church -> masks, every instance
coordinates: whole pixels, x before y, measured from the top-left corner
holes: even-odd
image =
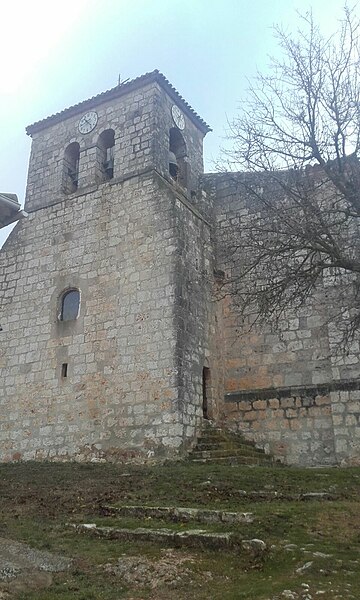
[[[218,250],[227,246],[227,225],[244,213],[244,198],[225,174],[203,174],[203,139],[212,130],[159,71],[153,71],[28,126],[32,142],[24,212],[0,253],[0,461],[32,460],[123,461],[185,457],[208,421],[237,432],[285,464],[306,465],[356,464],[360,459],[360,398],[359,355],[336,366],[328,352],[329,332],[323,312],[313,303],[289,320],[281,338],[266,328],[241,333],[241,324],[230,300],[216,293],[227,273]]]

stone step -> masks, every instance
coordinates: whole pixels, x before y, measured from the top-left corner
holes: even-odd
[[[205,437],[210,439],[213,438],[220,438],[222,437],[227,439],[231,437],[237,437],[242,440],[242,439],[244,439],[232,432],[225,432],[224,430],[218,429],[210,430],[212,429],[205,429],[207,430],[202,430],[201,435],[201,437]]]
[[[254,443],[245,439],[241,435],[234,432],[224,430],[206,422],[199,437],[196,445],[190,453],[188,459],[193,462],[207,463],[254,465],[266,465],[273,464],[273,458],[265,454],[264,450],[256,447]]]
[[[147,541],[175,547],[184,547],[218,549],[232,549],[238,553],[240,549],[254,556],[261,556],[266,550],[266,545],[264,541],[255,538],[250,540],[240,539],[239,536],[230,532],[220,533],[211,532],[199,529],[195,529],[176,531],[166,528],[156,529],[140,527],[135,529],[97,526],[94,522],[90,524],[68,524],[80,533],[84,533],[103,538],[112,539],[142,541]]]
[[[254,515],[250,512],[231,512],[223,510],[208,509],[202,508],[168,507],[164,506],[149,506],[127,505],[111,506],[107,505],[103,507],[108,515],[117,516],[126,518],[145,519],[158,519],[173,522],[195,522],[209,524],[247,524],[254,522]]]
[[[228,436],[230,437],[222,436],[200,436],[198,439],[198,443],[214,444],[217,443],[226,443],[235,445],[239,445],[243,447],[252,448],[256,447],[254,443],[247,442],[244,438]]]
[[[231,448],[233,449],[215,449],[210,451],[208,450],[199,450],[198,451],[196,447],[191,453],[191,457],[195,459],[200,458],[210,459],[215,458],[238,457],[262,459],[267,461],[271,461],[271,457],[264,454],[260,452],[245,452],[241,449]]]
[[[239,444],[235,444],[226,442],[212,443],[200,443],[198,442],[194,448],[194,451],[203,451],[228,450],[237,450],[241,451],[245,454],[258,454],[265,455],[264,451],[255,447]]]
[[[216,464],[247,465],[262,466],[266,465],[269,466],[269,460],[263,457],[245,456],[238,455],[240,456],[231,456],[219,458],[192,458],[190,455],[189,459],[191,462],[198,463]]]
[[[240,445],[243,447],[256,448],[255,443],[251,441],[246,440],[241,436],[237,434],[233,433],[224,433],[223,431],[220,433],[206,435],[202,432],[198,439],[198,444],[206,444],[227,443],[231,443],[235,445]]]

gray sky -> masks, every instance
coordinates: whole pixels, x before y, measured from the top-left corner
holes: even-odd
[[[25,133],[25,126],[117,85],[119,73],[122,79],[133,78],[157,68],[163,73],[191,105],[215,130],[206,137],[205,148],[206,169],[211,170],[221,146],[227,119],[235,116],[239,102],[246,92],[247,80],[255,74],[257,68],[264,71],[268,63],[267,55],[277,53],[271,26],[279,22],[289,30],[295,31],[299,21],[297,9],[303,14],[311,5],[315,17],[325,30],[332,30],[341,14],[343,0],[315,0],[308,4],[303,0],[65,0],[59,3],[43,0],[12,0],[2,6],[0,49],[2,60],[0,88],[0,165],[0,191],[18,194],[20,202],[24,200],[30,140]],[[0,231],[0,247],[8,234],[10,227]]]

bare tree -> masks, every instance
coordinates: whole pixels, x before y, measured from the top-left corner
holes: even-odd
[[[359,230],[360,208],[360,165],[358,159],[360,147],[360,24],[353,11],[345,7],[338,31],[331,37],[325,38],[309,13],[301,19],[301,27],[295,37],[279,27],[274,28],[281,50],[282,59],[271,59],[269,74],[258,74],[250,88],[247,100],[242,103],[239,116],[230,125],[231,150],[226,153],[226,170],[233,173],[233,182],[246,200],[247,209],[227,250],[226,262],[229,275],[225,289],[244,313],[255,308],[257,316],[277,322],[287,310],[301,306],[324,282],[337,287],[337,304],[329,318],[335,319],[340,308],[343,316],[345,342],[349,342],[360,327],[360,247]]]

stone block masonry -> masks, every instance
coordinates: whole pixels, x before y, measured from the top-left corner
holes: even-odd
[[[330,383],[316,386],[255,390],[225,394],[225,399],[223,419],[227,426],[240,433],[277,457],[280,461],[301,466],[310,466],[340,464],[344,465],[359,464],[360,381],[355,380]]]
[[[155,438],[163,446],[174,447],[182,443],[182,429],[179,423],[176,386],[176,369],[173,350],[176,342],[173,330],[174,308],[174,230],[169,206],[159,202],[153,177],[144,177],[107,189],[108,205],[104,208],[101,192],[77,197],[70,209],[64,203],[35,212],[8,245],[2,256],[3,274],[12,258],[15,278],[5,279],[9,302],[2,301],[1,388],[2,428],[0,435],[4,460],[17,456],[25,459],[57,458],[69,456],[85,459],[94,455],[101,458],[107,451],[117,454],[136,447],[145,440],[145,449],[152,450]],[[81,291],[80,315],[76,323],[60,322],[58,318],[58,301],[62,291],[74,285]],[[68,364],[67,378],[62,378],[60,366]]]
[[[164,90],[165,83],[147,77],[140,89],[116,90],[110,100],[103,98],[92,108],[97,110],[97,127],[87,135],[79,134],[78,123],[85,111],[69,109],[66,115],[29,127],[33,138],[26,202],[29,218],[15,229],[0,255],[0,322],[2,327],[0,353],[0,460],[141,460],[175,455],[192,442],[202,417],[202,364],[208,348],[206,318],[209,284],[204,274],[204,264],[209,271],[211,247],[203,242],[209,235],[209,224],[191,202],[190,192],[171,179],[168,172],[169,130],[174,126],[171,109],[173,101]],[[190,164],[189,185],[195,184],[202,169],[202,151],[203,125],[190,113],[184,134]],[[106,181],[97,157],[102,132],[112,130],[114,165],[112,177]],[[80,292],[80,307],[77,319],[61,321],[61,304],[64,291],[72,289]],[[79,144],[79,160],[71,166],[79,172],[71,193],[63,187],[63,178],[68,176],[68,163],[63,158],[69,144]]]
[[[348,355],[339,360],[334,350],[340,333],[328,325],[330,311],[338,303],[337,284],[330,275],[311,300],[295,314],[290,313],[280,321],[280,333],[259,324],[251,328],[241,318],[231,297],[221,294],[223,281],[235,274],[236,266],[228,263],[231,248],[255,209],[249,196],[236,181],[245,175],[203,175],[202,143],[209,128],[160,73],[154,71],[28,127],[32,142],[25,209],[30,216],[17,225],[0,254],[0,460],[142,460],[181,456],[195,443],[205,417],[241,433],[285,463],[306,465],[327,464],[356,464],[360,459],[359,345],[353,344]],[[64,318],[64,299],[78,302],[69,319]],[[90,126],[82,132],[81,122]]]
[[[336,356],[336,328],[329,326],[329,317],[334,306],[339,313],[338,301],[339,295],[335,283],[329,278],[313,297],[294,314],[290,312],[279,323],[279,330],[263,324],[250,325],[236,309],[236,298],[228,288],[224,290],[220,287],[227,279],[236,276],[236,264],[228,259],[232,248],[236,247],[236,236],[241,236],[241,225],[245,226],[256,209],[253,200],[238,180],[247,176],[243,174],[222,175],[204,175],[204,186],[213,199],[215,226],[215,241],[216,263],[220,278],[218,298],[218,318],[222,325],[224,402],[219,420],[223,426],[238,431],[284,463],[308,466],[320,464],[353,464],[360,462],[358,396],[360,384],[359,346],[354,343],[346,356]]]

